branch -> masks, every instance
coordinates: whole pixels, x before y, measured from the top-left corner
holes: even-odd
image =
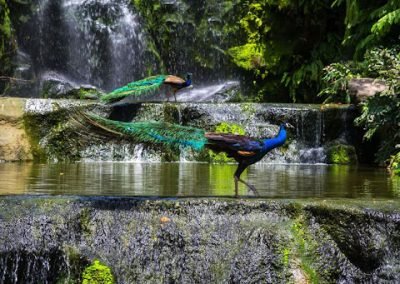
[[[30,82],[33,82],[33,80],[28,80],[12,77],[4,76],[0,76],[0,80],[7,81],[15,81],[28,82],[26,83]]]

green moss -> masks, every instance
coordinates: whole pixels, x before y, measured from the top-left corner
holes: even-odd
[[[398,176],[400,176],[400,152],[393,156],[392,155],[390,162],[389,169],[393,175]]]
[[[336,144],[338,145],[334,145],[330,146],[327,152],[328,163],[335,164],[353,164],[357,163],[357,158],[356,154],[355,149],[353,146],[341,144]]]
[[[285,267],[287,267],[289,264],[289,262],[291,251],[289,248],[283,248],[282,253],[282,262]]]
[[[230,133],[240,135],[244,135],[245,131],[243,127],[237,124],[231,123],[223,122],[216,126],[215,131],[215,132],[220,133]],[[210,162],[217,163],[224,163],[235,162],[235,160],[231,158],[228,158],[226,153],[216,153],[210,150],[208,150],[210,161]]]
[[[41,138],[40,131],[38,131],[38,126],[41,125],[36,119],[34,116],[30,115],[24,115],[23,120],[23,124],[29,140],[34,161],[37,162],[43,162],[47,161],[48,158],[46,153],[44,149],[41,147],[39,143]]]
[[[110,284],[115,283],[115,281],[110,268],[98,260],[94,260],[94,262],[85,269],[82,276],[82,284]]]
[[[228,50],[228,53],[231,57],[233,62],[238,66],[244,69],[249,70],[257,69],[265,65],[263,58],[263,50],[258,45],[249,43],[244,45],[240,46],[233,47]]]
[[[311,236],[307,233],[302,219],[297,219],[293,224],[291,228],[292,236],[293,234],[295,244],[295,248],[297,256],[300,260],[300,266],[302,270],[306,275],[309,283],[320,283],[319,275],[312,265],[313,261],[313,253],[315,249],[315,244],[314,244]]]

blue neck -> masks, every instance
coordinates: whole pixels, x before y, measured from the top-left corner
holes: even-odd
[[[287,136],[287,134],[285,129],[282,125],[277,136],[273,138],[263,140],[264,144],[263,147],[263,151],[269,151],[284,144],[286,140]]]
[[[184,84],[185,87],[187,87],[191,85],[191,78],[190,78],[186,80]]]

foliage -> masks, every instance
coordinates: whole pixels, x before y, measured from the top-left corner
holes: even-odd
[[[245,47],[251,44],[257,50],[263,54],[262,64],[252,66],[253,68],[248,68],[249,64],[241,65],[244,69],[253,71],[254,79],[249,82],[262,93],[268,92],[278,94],[283,101],[282,94],[290,95],[292,101],[312,101],[316,98],[310,94],[314,93],[319,85],[321,71],[324,65],[331,62],[340,55],[340,35],[342,23],[337,21],[341,13],[340,9],[334,9],[330,7],[330,1],[303,1],[275,0],[261,1],[253,0],[251,1],[241,1],[240,6],[242,12],[238,12],[240,27],[244,32],[246,39],[241,46]],[[263,99],[271,101],[271,94],[267,94]]]
[[[400,95],[379,94],[370,98],[363,104],[361,116],[356,119],[356,123],[361,126],[366,130],[364,137],[366,139],[370,139],[375,135],[380,135],[381,144],[378,152],[376,156],[377,161],[382,163],[389,159],[391,155],[393,155],[397,152],[396,145],[400,144]]]
[[[139,11],[144,23],[148,34],[151,39],[148,43],[150,50],[157,54],[162,64],[162,69],[158,72],[173,74],[181,74],[189,71],[195,74],[197,79],[219,75],[226,69],[227,62],[225,52],[229,47],[229,45],[236,43],[236,37],[232,36],[230,28],[226,28],[229,24],[234,25],[231,21],[232,14],[230,13],[238,0],[231,1],[205,0],[194,1],[188,0],[173,1],[173,2],[154,0],[132,0],[133,5]],[[193,69],[187,70],[188,64]]]
[[[228,50],[228,54],[232,57],[233,62],[238,66],[246,70],[258,70],[259,68],[264,66],[264,60],[262,56],[262,52],[263,50],[258,48],[256,44],[245,44],[247,45],[233,47]]]
[[[392,156],[390,160],[389,168],[393,175],[395,175],[400,176],[400,152],[396,153],[398,154]]]
[[[15,44],[13,41],[13,34],[10,17],[10,11],[8,6],[5,0],[0,0],[0,76],[5,76],[10,75],[12,68],[11,60],[11,56],[15,50]],[[0,94],[5,87],[4,82],[0,81]]]
[[[345,27],[345,32],[343,41],[344,45],[355,48],[356,52],[356,57],[361,54],[367,49],[378,44],[384,43],[385,41],[394,43],[398,39],[394,39],[391,35],[399,31],[400,17],[400,1],[396,0],[382,1],[343,0],[336,0],[332,5],[333,7],[340,6],[345,4],[346,8]]]
[[[317,96],[325,96],[327,97],[324,103],[339,102],[350,103],[350,95],[348,91],[348,84],[351,79],[357,76],[357,72],[354,72],[351,67],[351,62],[347,62],[343,63],[333,63],[329,65],[323,69],[324,75],[322,79],[324,87]]]
[[[98,260],[94,260],[94,262],[84,270],[82,277],[82,284],[111,284],[115,283],[114,277],[113,276],[109,267],[102,263]]]
[[[325,97],[325,103],[331,102],[346,103],[350,103],[350,96],[348,88],[349,81],[353,78],[358,78],[363,77],[380,79],[382,81],[388,86],[387,94],[396,94],[400,92],[400,45],[395,45],[390,47],[375,47],[366,51],[362,62],[349,61],[345,62],[332,63],[323,69],[324,73],[323,78],[322,76],[323,87],[318,95]]]

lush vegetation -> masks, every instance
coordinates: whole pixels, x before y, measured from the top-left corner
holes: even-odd
[[[352,78],[371,78],[378,79],[389,87],[383,93],[368,99],[363,105],[362,114],[356,122],[366,130],[365,139],[370,139],[374,136],[381,136],[382,144],[377,155],[377,162],[384,162],[398,152],[399,136],[399,100],[397,96],[400,91],[400,49],[398,43],[400,32],[400,0],[380,1],[354,0],[265,0],[199,1],[181,0],[179,5],[163,5],[157,0],[145,1],[135,0],[134,4],[149,23],[148,28],[153,37],[157,50],[166,50],[170,53],[161,55],[165,62],[171,62],[171,50],[175,50],[174,58],[183,53],[183,63],[194,62],[199,65],[205,73],[217,70],[220,76],[224,76],[223,72],[217,68],[221,63],[226,65],[228,61],[240,71],[245,88],[245,100],[264,101],[322,102],[348,103],[352,101],[348,86]],[[181,45],[179,36],[185,36],[184,52],[177,50]],[[173,67],[171,63],[165,63],[168,70]]]

